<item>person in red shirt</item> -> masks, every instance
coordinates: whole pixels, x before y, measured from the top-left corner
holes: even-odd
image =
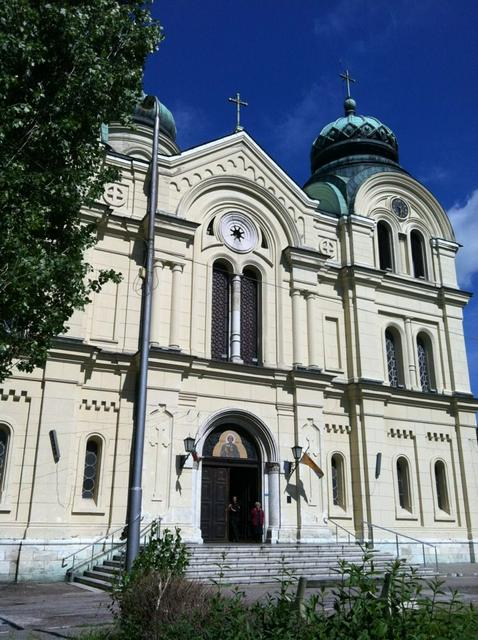
[[[251,515],[252,529],[254,540],[258,542],[262,542],[263,534],[264,516],[264,512],[261,506],[261,502],[256,502],[254,506],[251,511]]]

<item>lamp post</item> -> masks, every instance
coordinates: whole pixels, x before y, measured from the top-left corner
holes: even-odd
[[[300,494],[300,489],[299,484],[300,480],[299,473],[299,466],[300,460],[302,456],[302,446],[296,445],[291,448],[293,457],[295,462],[294,470],[295,470],[297,498],[296,502],[297,516],[297,540],[300,541],[301,521]]]
[[[126,553],[126,567],[129,571],[139,551],[140,537],[140,527],[142,503],[142,476],[144,445],[148,369],[150,340],[152,297],[155,219],[157,207],[158,165],[157,157],[158,153],[160,118],[160,106],[158,98],[154,96],[146,96],[143,101],[142,106],[149,110],[154,109],[154,121],[150,183],[148,198],[148,217],[146,243],[146,256],[145,275],[143,283],[143,295],[140,325],[140,364],[136,392],[133,431],[133,439],[128,498],[128,510],[127,521],[128,529]]]

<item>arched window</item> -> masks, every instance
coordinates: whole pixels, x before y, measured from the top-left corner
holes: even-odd
[[[446,474],[446,470],[444,462],[438,459],[435,463],[434,468],[436,488],[437,504],[439,509],[447,513],[450,513],[450,507],[447,483]]]
[[[394,387],[403,387],[403,382],[400,338],[393,329],[387,329],[385,333],[386,351],[388,376],[389,384]]]
[[[399,504],[401,508],[410,512],[412,511],[411,491],[409,465],[407,459],[403,457],[399,457],[396,464],[397,478],[398,490]]]
[[[412,230],[410,237],[411,251],[412,255],[413,275],[417,278],[427,278],[426,267],[425,248],[424,239],[421,233],[416,230]]]
[[[331,461],[332,491],[332,496],[333,504],[344,509],[346,508],[345,493],[344,460],[342,456],[336,453],[332,456]]]
[[[379,221],[377,225],[377,232],[379,255],[379,267],[383,270],[393,270],[393,248],[392,233],[388,224],[383,221]]]
[[[221,262],[215,262],[213,266],[212,297],[212,313],[211,336],[211,358],[216,359],[227,360],[229,356],[229,321],[230,299],[230,282],[231,278],[230,273],[226,265]]]
[[[417,337],[417,350],[418,362],[419,380],[420,386],[423,392],[436,391],[433,367],[432,349],[429,337],[425,333],[420,333]]]
[[[243,273],[241,284],[241,357],[244,363],[249,364],[257,364],[259,360],[259,306],[260,276],[256,271],[250,268],[246,268]]]
[[[0,500],[1,502],[2,494],[4,489],[6,477],[6,473],[7,459],[9,446],[10,436],[10,432],[8,428],[4,425],[0,425]]]
[[[91,437],[87,440],[84,467],[84,471],[82,491],[82,498],[96,501],[97,503],[100,473],[101,453],[102,445],[98,437]]]

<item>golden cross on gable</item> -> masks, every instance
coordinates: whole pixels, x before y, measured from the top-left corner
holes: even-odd
[[[340,74],[340,76],[346,83],[347,92],[347,96],[345,97],[349,98],[351,97],[350,90],[350,82],[355,83],[356,83],[356,80],[351,77],[348,70],[346,70],[345,73]]]
[[[248,103],[242,100],[241,100],[239,92],[237,92],[235,98],[228,98],[228,101],[236,104],[236,123],[235,132],[238,132],[243,130],[243,128],[240,123],[240,110],[241,106],[248,106]]]

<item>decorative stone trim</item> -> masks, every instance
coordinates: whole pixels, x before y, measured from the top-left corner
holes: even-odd
[[[415,434],[413,430],[409,429],[391,428],[388,433],[388,436],[394,438],[415,439]]]
[[[427,432],[427,436],[426,436],[429,441],[434,441],[439,442],[437,441],[446,442],[451,442],[451,438],[449,434],[440,433],[432,432]]]
[[[25,402],[30,402],[31,398],[28,394],[26,390],[21,390],[23,391],[18,392],[13,389],[6,389],[0,388],[0,398],[2,401],[6,401],[10,400],[14,402],[19,402],[23,400]]]
[[[96,400],[82,399],[80,405],[80,409],[89,410],[93,409],[94,411],[98,411],[102,410],[108,412],[111,410],[114,412],[118,412],[119,408],[114,401],[102,401]]]
[[[327,433],[331,433],[347,435],[351,433],[351,426],[349,425],[341,425],[325,423],[325,430]]]
[[[197,393],[179,392],[178,397],[178,404],[181,406],[195,407],[196,406],[197,398]]]

